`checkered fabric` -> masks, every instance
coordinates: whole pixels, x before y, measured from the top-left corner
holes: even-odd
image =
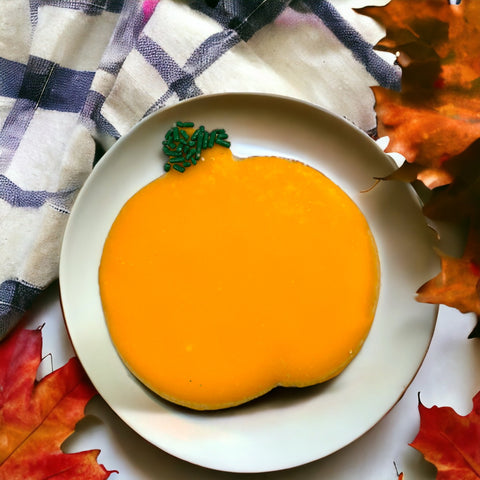
[[[352,8],[384,3],[388,0],[302,0],[192,0],[0,0],[0,339],[7,334],[42,291],[57,278],[62,235],[75,197],[101,153],[146,115],[163,107],[202,94],[245,91],[280,94],[312,102],[345,117],[366,131],[375,127],[371,86],[378,84],[391,88],[399,88],[399,71],[390,60],[375,52],[372,47],[383,35],[382,28],[369,18],[358,14]]]

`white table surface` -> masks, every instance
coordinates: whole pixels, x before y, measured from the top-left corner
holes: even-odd
[[[123,480],[171,479],[180,480],[221,480],[233,478],[245,479],[256,477],[278,480],[317,480],[321,479],[338,480],[366,479],[385,480],[397,480],[394,464],[405,474],[405,480],[434,480],[437,472],[416,450],[409,446],[419,429],[418,394],[425,406],[451,406],[461,415],[471,412],[473,396],[480,390],[480,340],[466,338],[476,323],[473,315],[465,315],[452,308],[440,306],[437,324],[429,351],[417,375],[398,404],[371,430],[358,440],[335,454],[307,465],[284,471],[258,474],[236,474],[214,471],[193,465],[173,457],[154,447],[125,425],[98,395],[87,406],[87,417],[78,424],[76,432],[64,443],[64,451],[71,452],[93,449],[101,449],[98,461],[109,470],[118,470],[109,478]],[[41,297],[27,315],[25,327],[33,328],[43,325],[43,355],[52,354],[40,364],[40,376],[60,367],[74,354],[67,335],[59,302],[58,285],[54,283]]]

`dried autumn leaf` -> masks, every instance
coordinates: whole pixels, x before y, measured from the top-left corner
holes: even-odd
[[[385,25],[387,34],[377,47],[395,54],[402,69],[402,89],[397,92],[378,87],[374,87],[379,136],[390,136],[388,151],[402,153],[406,159],[404,165],[387,178],[408,181],[421,180],[432,192],[423,212],[432,219],[452,222],[468,231],[468,243],[461,258],[453,258],[441,253],[442,269],[439,275],[420,288],[418,301],[447,304],[464,312],[473,312],[480,318],[479,268],[480,262],[480,161],[480,58],[477,54],[480,50],[480,1],[463,0],[460,5],[452,5],[446,0],[418,0],[414,5],[408,0],[391,0],[385,7],[365,7],[361,12],[374,18]],[[480,322],[470,336],[480,335]]]
[[[463,312],[474,312],[480,319],[480,169],[480,140],[476,140],[466,151],[445,163],[445,167],[451,174],[454,179],[450,185],[440,188],[434,189],[432,197],[424,209],[426,215],[433,219],[446,220],[452,222],[462,223],[468,226],[468,236],[462,258],[455,258],[441,253],[442,272],[420,288],[418,298],[421,302],[436,303],[442,303],[456,308]],[[475,337],[480,336],[480,322],[470,336]]]
[[[476,221],[480,216],[480,163],[478,160],[480,157],[480,139],[478,139],[460,154],[448,160],[444,164],[444,168],[453,179],[449,185],[439,188],[433,189],[431,197],[424,209],[424,213],[430,218],[444,221],[455,222],[459,224],[469,222],[471,228],[479,228],[480,224]]]
[[[419,401],[420,429],[411,446],[420,451],[424,456],[426,460],[435,465],[437,469],[437,480],[479,480],[480,474],[480,392],[473,399],[473,409],[467,416],[460,416],[451,407],[437,407],[427,408]]]
[[[442,167],[445,161],[461,153],[480,136],[480,60],[478,56],[480,49],[480,31],[478,21],[480,17],[480,2],[465,0],[459,5],[451,5],[445,0],[425,0],[416,2],[413,9],[411,0],[392,0],[384,7],[365,7],[359,12],[368,15],[385,25],[387,34],[377,47],[395,54],[402,69],[402,80],[401,91],[397,92],[379,87],[374,87],[379,136],[390,136],[388,151],[401,153],[409,163],[415,163],[419,168],[415,175],[431,188],[449,183],[454,178]]]
[[[0,344],[0,480],[30,480],[52,478],[74,480],[97,480],[109,478],[110,473],[96,461],[99,451],[95,450],[70,454],[63,453],[60,448],[62,443],[73,431],[77,422],[84,416],[84,409],[87,403],[96,393],[76,358],[72,358],[67,364],[43,378],[40,382],[36,382],[36,373],[41,360],[42,339],[40,330],[17,329]]]
[[[419,301],[426,303],[431,303],[436,304],[441,303],[455,308],[464,313],[473,312],[480,316],[480,298],[478,294],[480,285],[480,264],[477,259],[480,248],[480,239],[477,231],[472,230],[464,253],[461,258],[457,258],[440,253],[441,263],[441,272],[435,277],[424,284],[418,291],[417,297]]]

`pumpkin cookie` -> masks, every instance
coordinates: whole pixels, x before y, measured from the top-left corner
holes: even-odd
[[[364,216],[352,200],[334,183],[318,171],[299,162],[277,157],[234,158],[227,146],[215,145],[203,152],[196,165],[182,173],[173,169],[143,188],[127,202],[116,219],[106,240],[99,270],[99,284],[105,317],[112,340],[121,358],[133,374],[158,395],[177,404],[200,410],[221,409],[241,404],[262,395],[277,386],[307,386],[328,380],[341,372],[359,351],[371,327],[378,297],[379,265],[374,240]]]

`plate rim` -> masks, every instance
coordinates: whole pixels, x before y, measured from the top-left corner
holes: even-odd
[[[65,288],[63,283],[65,263],[65,246],[68,239],[72,223],[83,197],[88,191],[89,186],[99,175],[93,176],[93,172],[101,170],[108,159],[114,156],[119,148],[146,124],[155,118],[167,116],[168,112],[175,111],[180,105],[184,107],[193,102],[207,102],[211,99],[226,98],[254,98],[271,99],[275,101],[290,102],[303,105],[308,108],[312,108],[347,125],[373,143],[366,133],[346,119],[323,108],[305,101],[274,94],[252,93],[218,93],[210,95],[205,95],[185,100],[177,104],[166,107],[149,115],[140,121],[112,146],[100,160],[86,180],[79,192],[72,208],[66,227],[60,255],[60,269],[59,279],[60,303],[68,335],[75,351],[82,364],[82,355],[78,354],[76,343],[71,333],[64,295]],[[371,425],[340,448],[342,448],[360,437],[376,425],[393,408],[403,395],[415,377],[422,364],[432,339],[438,313],[438,305],[430,304],[430,313],[431,331],[427,345],[413,375],[400,393],[397,400]],[[162,446],[156,445],[164,450],[187,461],[213,469],[234,472],[262,472],[278,470],[298,466],[318,459],[323,456],[304,461],[279,466],[279,468],[255,469],[249,468],[244,470],[237,468],[230,469],[212,463],[197,460],[183,456]],[[413,199],[420,206],[421,202],[413,188],[409,185],[405,185]],[[388,155],[383,154],[385,160],[394,166],[394,161]],[[121,415],[122,420],[135,430],[135,426]],[[117,410],[105,396],[105,400],[118,415]],[[101,391],[92,379],[97,390]],[[142,433],[136,431],[150,442]],[[377,144],[378,151],[383,153]],[[85,369],[89,378],[90,373]]]

